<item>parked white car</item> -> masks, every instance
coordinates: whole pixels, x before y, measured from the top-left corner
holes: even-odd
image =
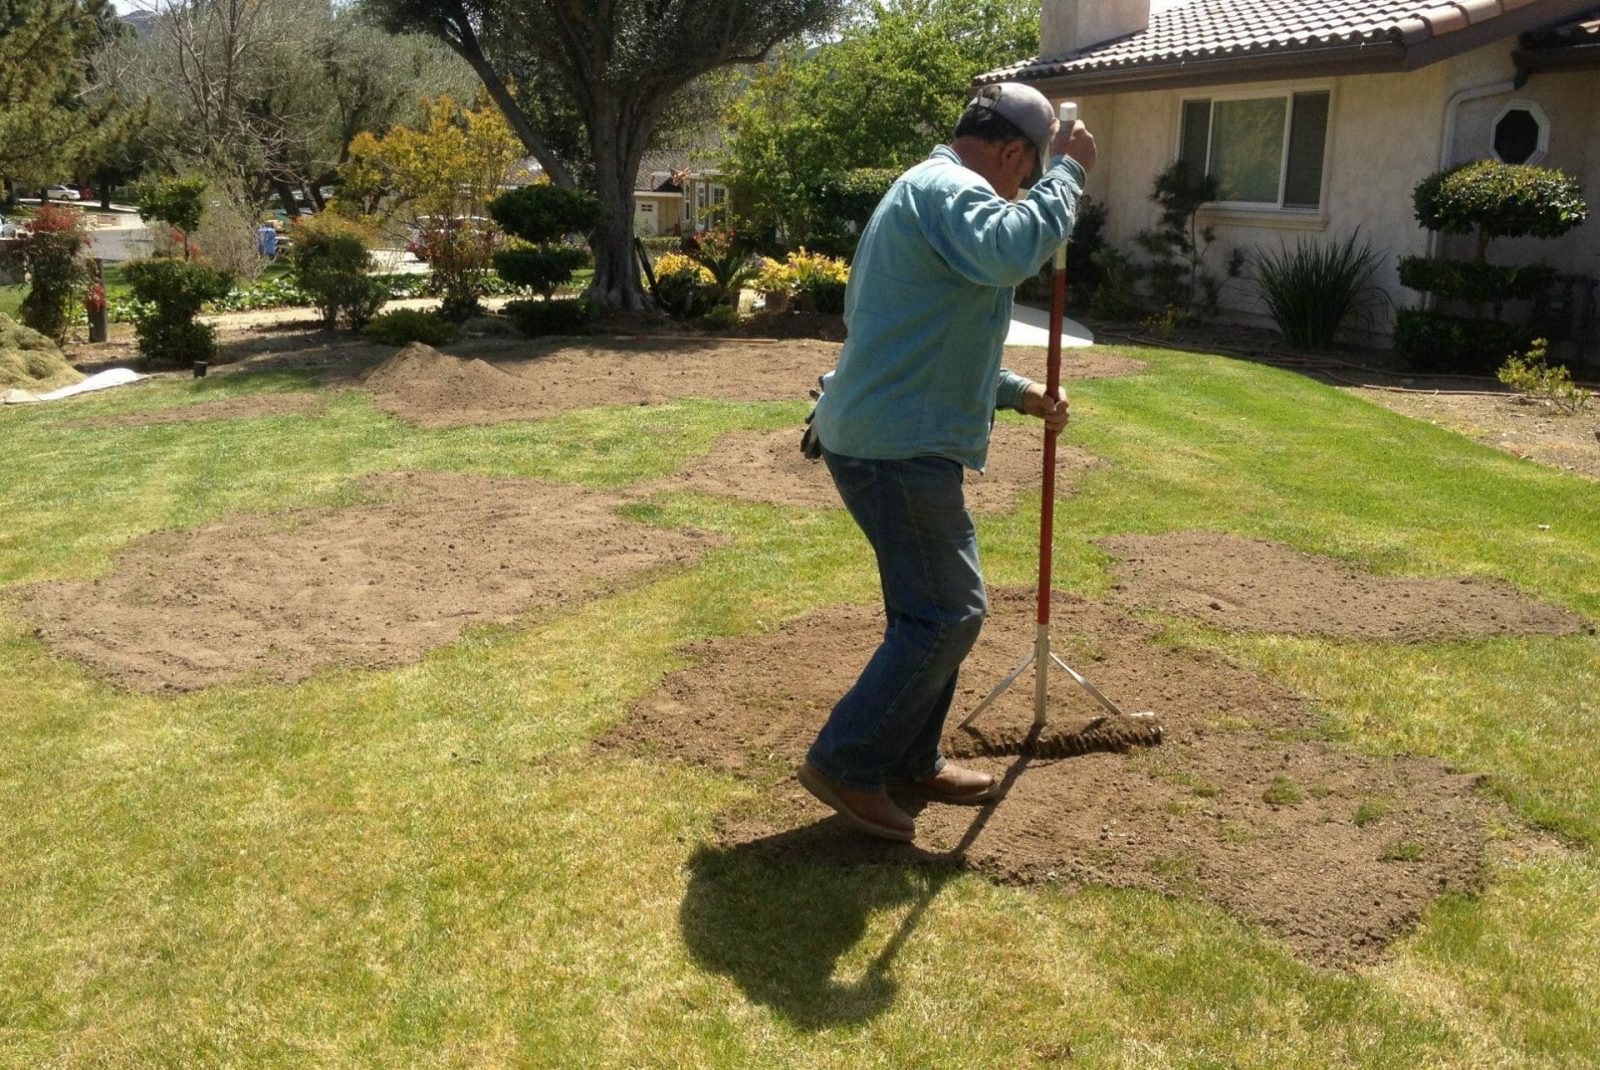
[[[45,195],[49,200],[76,202],[81,200],[81,193],[75,188],[59,184],[48,186],[45,190]]]

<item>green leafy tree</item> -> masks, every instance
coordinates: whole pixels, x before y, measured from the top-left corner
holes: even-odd
[[[107,0],[0,0],[0,174],[9,188],[15,180],[38,182],[57,180],[100,152],[105,144],[123,136],[129,120],[116,96],[102,95],[91,104],[88,89],[93,72],[91,58],[105,40],[115,16]]]
[[[138,191],[139,208],[143,217],[165,223],[179,231],[183,239],[185,260],[192,259],[190,235],[199,228],[205,211],[205,200],[208,183],[204,177],[188,176],[155,180],[142,184]]]
[[[806,241],[832,223],[825,210],[820,213],[818,189],[859,169],[888,168],[898,171],[923,158],[934,143],[948,138],[970,94],[971,80],[981,72],[1038,52],[1038,0],[885,0],[866,6],[838,40],[812,49],[792,48],[758,73],[728,115],[734,134],[727,149],[724,174],[753,207],[750,221],[763,229],[780,230],[793,242]]]
[[[779,42],[826,26],[843,10],[846,0],[619,0],[604,4],[574,4],[558,0],[365,0],[393,29],[424,30],[442,38],[470,62],[522,141],[558,186],[574,186],[573,176],[513,96],[504,73],[513,60],[537,65],[567,93],[588,137],[588,154],[594,165],[594,191],[607,211],[593,236],[597,273],[588,295],[605,306],[635,308],[645,305],[632,244],[634,182],[640,161],[676,92],[703,74],[726,66],[759,61]]]

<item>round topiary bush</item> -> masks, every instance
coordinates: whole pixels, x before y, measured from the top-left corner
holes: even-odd
[[[1428,176],[1414,189],[1413,200],[1417,221],[1428,230],[1459,234],[1478,233],[1480,242],[1480,257],[1491,238],[1529,236],[1554,239],[1585,222],[1589,213],[1579,185],[1559,170],[1479,160]]]

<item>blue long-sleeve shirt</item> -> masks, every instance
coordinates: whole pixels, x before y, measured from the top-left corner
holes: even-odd
[[[1070,233],[1085,175],[1077,161],[1058,155],[1021,202],[1005,201],[949,147],[939,145],[928,158],[898,178],[875,211],[859,243],[846,294],[845,312],[848,334],[836,369],[824,377],[824,390],[812,421],[822,445],[835,454],[874,459],[942,456],[979,471],[985,466],[992,415],[997,408],[1015,408],[1030,381],[1000,366],[1001,356],[1011,317],[1015,286],[1036,272]]]

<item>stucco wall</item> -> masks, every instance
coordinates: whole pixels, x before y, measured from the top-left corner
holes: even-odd
[[[1274,251],[1302,237],[1340,241],[1357,230],[1387,257],[1377,279],[1388,300],[1375,307],[1366,327],[1380,335],[1389,332],[1389,307],[1415,305],[1419,295],[1400,286],[1395,270],[1399,256],[1428,254],[1430,237],[1412,218],[1411,190],[1420,179],[1439,168],[1449,102],[1457,92],[1512,78],[1509,41],[1409,73],[1209,87],[1203,89],[1079,96],[1080,116],[1096,134],[1102,163],[1089,178],[1088,193],[1110,209],[1105,235],[1117,247],[1132,251],[1135,234],[1155,222],[1156,210],[1148,198],[1155,175],[1175,157],[1181,98],[1244,91],[1330,89],[1331,101],[1323,202],[1319,212],[1206,212],[1203,217],[1219,234],[1207,261],[1220,275],[1233,248]],[[1488,156],[1491,124],[1510,99],[1536,101],[1552,119],[1548,165],[1581,177],[1590,203],[1600,209],[1600,109],[1592,104],[1600,94],[1600,71],[1537,75],[1520,91],[1459,105],[1448,163]],[[1492,251],[1498,261],[1546,259],[1567,271],[1600,273],[1600,220],[1556,242],[1503,242]],[[1242,278],[1224,286],[1223,307],[1237,318],[1266,322],[1255,284]]]

